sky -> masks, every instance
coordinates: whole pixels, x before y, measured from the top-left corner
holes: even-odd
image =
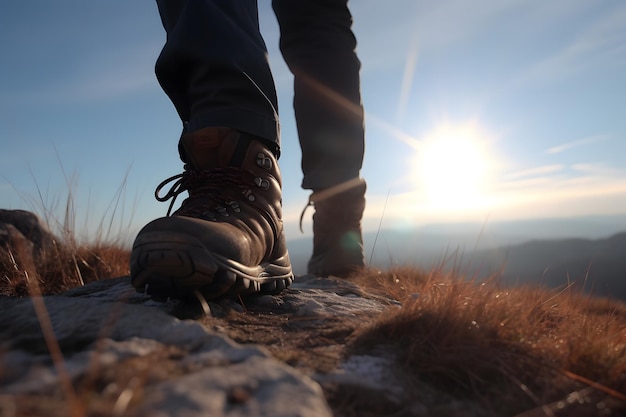
[[[350,1],[361,63],[362,96],[366,112],[366,153],[362,175],[369,182],[364,229],[413,227],[421,224],[618,214],[626,213],[626,2],[620,0],[554,0],[546,3],[533,0],[388,0]],[[155,3],[150,0],[88,2],[77,0],[28,0],[0,3],[0,208],[34,210],[61,224],[68,204],[74,226],[79,236],[120,232],[132,235],[145,223],[166,213],[167,206],[152,197],[157,183],[182,171],[176,148],[181,126],[177,114],[154,77],[154,63],[166,38]],[[284,220],[288,239],[301,237],[297,223],[309,193],[301,189],[300,154],[292,108],[292,78],[278,50],[279,31],[269,0],[259,0],[260,21],[277,87],[282,128],[282,158]],[[310,234],[310,216],[305,222],[305,232]]]

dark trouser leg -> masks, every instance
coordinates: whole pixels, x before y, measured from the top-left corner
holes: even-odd
[[[355,53],[356,40],[351,30],[352,18],[347,6],[347,0],[273,0],[273,6],[281,28],[281,51],[295,78],[294,106],[302,152],[303,188],[315,191],[309,199],[316,209],[313,218],[313,253],[307,266],[310,274],[346,276],[364,265],[361,219],[365,205],[365,182],[359,179],[364,150],[364,112],[361,104],[359,71],[360,63]]]
[[[259,32],[257,4],[255,0],[157,0],[162,21],[167,34],[167,41],[156,64],[156,71],[159,82],[172,101],[189,132],[212,126],[223,126],[246,132],[279,144],[279,129],[275,88],[268,63],[265,44]]]
[[[179,144],[182,159],[186,162],[184,173],[167,179],[157,187],[157,199],[164,201],[188,191],[189,197],[170,215],[173,201],[167,216],[152,221],[141,230],[134,242],[131,257],[131,284],[156,299],[199,297],[215,297],[256,292],[275,294],[288,286],[294,280],[282,223],[281,178],[276,156],[278,152],[278,120],[274,87],[266,58],[265,46],[259,33],[256,0],[159,0],[158,4],[167,36],[167,42],[157,63],[157,75],[162,86],[173,102],[186,127]],[[169,183],[172,187],[163,195],[158,192]]]
[[[295,77],[294,92],[294,106],[302,152],[303,188],[317,190],[324,189],[358,177],[362,165],[364,148],[363,108],[361,104],[359,71],[360,63],[355,53],[356,41],[351,29],[352,18],[347,6],[347,0],[273,0],[273,7],[279,22],[281,33],[280,47],[285,60]]]

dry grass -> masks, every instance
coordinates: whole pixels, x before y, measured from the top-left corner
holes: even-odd
[[[30,295],[27,277],[39,277],[39,286],[43,295],[57,294],[66,290],[98,280],[125,275],[129,275],[129,263],[130,251],[115,244],[104,243],[86,244],[77,245],[55,242],[52,247],[40,256],[34,257],[29,253],[29,249],[18,245],[0,251],[0,295],[11,296],[26,296]]]
[[[42,190],[35,179],[36,196],[29,196],[17,190],[26,204],[39,217],[45,229],[55,237],[52,243],[43,248],[43,253],[34,253],[28,241],[21,238],[13,241],[6,247],[0,247],[0,295],[15,296],[29,296],[29,287],[26,277],[36,278],[42,295],[56,294],[87,283],[106,278],[128,275],[130,253],[127,236],[132,224],[133,213],[125,220],[124,209],[126,203],[125,192],[128,175],[128,170],[119,186],[96,225],[94,231],[90,231],[89,219],[84,218],[84,224],[78,225],[76,189],[78,185],[78,175],[67,175],[57,153],[60,166],[67,188],[60,192],[52,193],[52,197]],[[85,213],[92,213],[87,200]],[[83,239],[78,238],[83,231]]]
[[[616,301],[585,296],[568,288],[557,292],[537,287],[515,288],[501,288],[496,279],[485,282],[464,281],[457,276],[437,271],[423,273],[414,269],[396,269],[384,273],[373,271],[365,273],[357,279],[362,286],[394,297],[402,302],[402,307],[388,310],[374,324],[362,329],[351,349],[358,351],[380,345],[392,345],[398,353],[400,364],[417,382],[431,384],[457,396],[477,399],[497,413],[519,412],[560,399],[585,385],[592,385],[609,395],[625,401],[626,385],[626,305]]]

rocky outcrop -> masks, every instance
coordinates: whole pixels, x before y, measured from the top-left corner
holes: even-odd
[[[35,299],[1,297],[2,324],[0,331],[0,380],[3,404],[11,403],[15,409],[37,411],[36,403],[46,398],[47,415],[68,415],[59,377],[61,364],[80,398],[98,396],[97,406],[111,414],[139,416],[332,416],[322,385],[333,388],[338,395],[343,395],[341,387],[351,387],[351,392],[368,393],[378,407],[393,406],[402,395],[399,383],[394,383],[386,376],[390,389],[381,386],[379,382],[358,376],[365,360],[382,364],[381,358],[361,358],[347,364],[345,369],[341,369],[341,344],[351,333],[356,323],[383,311],[384,302],[363,297],[357,287],[347,282],[329,279],[305,279],[279,296],[258,296],[238,302],[231,300],[205,303],[155,302],[131,288],[127,277],[91,283],[58,295]],[[282,325],[294,326],[291,339],[280,343],[267,343],[268,347],[237,343],[231,337],[245,343],[248,332],[262,332],[267,329],[269,338],[280,337]],[[45,336],[45,322],[37,310],[38,301],[42,303],[51,324],[53,337],[63,354],[63,364],[53,362]],[[273,358],[282,354],[294,356],[283,361]],[[300,351],[298,344],[311,338]],[[319,361],[317,354],[328,359]],[[383,392],[373,397],[374,390]]]
[[[39,254],[50,247],[54,241],[54,236],[35,214],[24,210],[8,210],[0,209],[0,247],[5,247],[18,240],[28,242],[28,246],[30,246],[35,254]]]
[[[15,248],[25,248],[29,258],[36,259],[45,251],[51,249],[55,241],[55,237],[36,215],[28,211],[20,210],[10,210],[0,209],[0,249]]]
[[[65,357],[64,366],[75,387],[90,377],[98,379],[98,384],[115,390],[117,374],[124,368],[137,367],[134,378],[145,378],[127,395],[140,396],[142,400],[128,401],[132,415],[238,416],[248,415],[271,416],[329,416],[330,411],[319,386],[309,378],[275,359],[262,347],[240,345],[195,321],[178,319],[167,313],[172,304],[159,304],[132,292],[127,277],[115,280],[103,281],[56,296],[44,297],[45,307],[54,330],[54,336]],[[2,359],[2,393],[18,398],[33,395],[59,395],[58,371],[48,354],[39,319],[30,299],[5,298],[0,301],[3,325],[0,332],[4,353]],[[120,387],[118,396],[112,403],[114,407],[128,387]]]

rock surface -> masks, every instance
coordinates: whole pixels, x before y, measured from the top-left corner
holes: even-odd
[[[27,255],[29,259],[22,260],[28,262],[38,258],[45,251],[51,249],[55,241],[55,237],[36,215],[28,211],[20,210],[10,210],[0,209],[0,248],[22,248],[27,249]]]
[[[331,387],[341,396],[343,386],[361,392],[382,391],[374,399],[383,407],[396,404],[402,393],[398,391],[399,384],[387,374],[384,387],[374,380],[365,380],[359,375],[360,369],[340,366],[342,342],[364,318],[374,316],[385,308],[385,303],[362,296],[358,287],[345,281],[307,277],[279,296],[256,296],[237,302],[229,299],[203,304],[174,302],[158,303],[132,289],[128,277],[92,282],[55,296],[39,298],[1,297],[0,358],[0,406],[10,404],[17,409],[27,410],[33,397],[49,397],[58,411],[49,415],[64,415],[68,403],[58,399],[66,395],[59,383],[59,364],[52,360],[36,305],[43,305],[53,329],[53,336],[63,354],[63,367],[81,397],[99,395],[99,407],[117,415],[149,416],[333,416],[320,385]],[[245,343],[250,333],[266,328],[271,339],[282,338],[281,326],[288,326],[295,336],[288,342],[268,343],[274,350],[257,345],[235,343],[225,332]],[[274,358],[272,352],[277,356],[292,355],[283,362]],[[293,343],[305,341],[302,351]],[[397,388],[387,390],[386,384]]]
[[[45,308],[54,329],[54,336],[65,358],[64,367],[75,386],[90,378],[103,379],[97,383],[114,392],[112,404],[117,405],[129,386],[138,385],[128,395],[142,398],[130,398],[127,403],[132,415],[239,416],[332,416],[319,384],[307,376],[273,358],[266,349],[259,346],[237,344],[227,337],[210,331],[198,321],[180,320],[169,314],[177,303],[156,303],[132,290],[128,277],[94,283],[56,296],[43,297]],[[2,324],[0,332],[2,342],[1,375],[2,393],[18,400],[33,395],[59,395],[59,382],[57,369],[50,357],[38,317],[31,299],[1,298]],[[104,371],[139,366],[131,362],[144,359],[125,387],[119,387],[119,381],[108,380]]]

